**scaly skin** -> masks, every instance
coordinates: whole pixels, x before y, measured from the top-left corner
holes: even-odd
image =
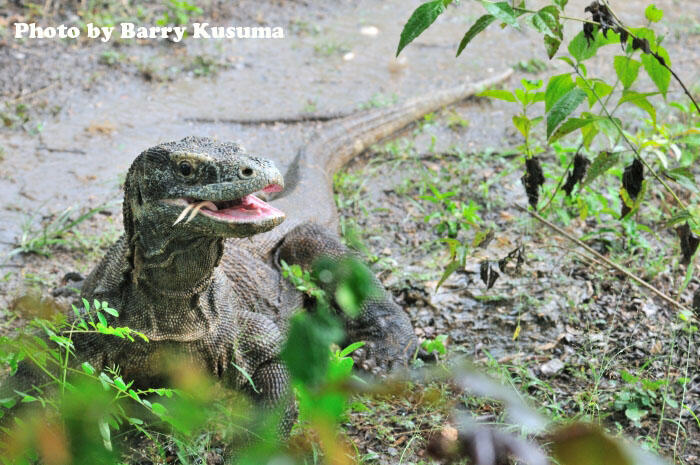
[[[281,276],[280,260],[307,268],[320,256],[340,258],[350,253],[337,236],[337,217],[332,190],[332,175],[355,155],[426,114],[506,78],[510,72],[489,80],[433,93],[398,106],[355,114],[330,125],[299,153],[284,179],[288,188],[271,200],[271,205],[286,213],[286,222],[282,214],[271,209],[263,217],[235,223],[218,220],[204,210],[190,221],[174,224],[187,204],[207,200],[216,203],[216,207],[227,208],[223,203],[283,182],[279,172],[269,161],[246,155],[238,145],[191,137],[153,147],[137,157],[127,174],[123,209],[125,232],[86,280],[81,291],[84,298],[109,302],[120,314],[110,323],[142,331],[151,342],[129,342],[113,337],[88,334],[75,340],[79,360],[87,360],[97,369],[119,364],[125,379],[135,379],[138,385],[153,387],[168,377],[161,360],[164,353],[174,353],[203,367],[232,388],[247,391],[258,403],[288,406],[282,433],[288,432],[296,411],[288,398],[288,375],[278,356],[290,315],[304,304],[304,297]],[[361,367],[374,373],[403,365],[414,355],[418,343],[406,313],[385,293],[367,302],[359,318],[345,321],[349,341],[364,340],[368,343],[361,354]],[[25,390],[44,381],[44,377],[30,364],[23,361],[12,384]],[[250,375],[258,391],[251,389],[240,368]],[[186,176],[181,168],[183,161],[191,165]]]

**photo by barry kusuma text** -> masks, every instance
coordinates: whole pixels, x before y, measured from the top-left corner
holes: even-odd
[[[279,26],[230,26],[212,25],[207,22],[197,22],[184,26],[139,26],[130,22],[123,22],[116,26],[98,26],[88,22],[83,29],[77,26],[70,26],[63,24],[55,26],[42,26],[35,23],[16,22],[14,26],[16,39],[76,39],[84,35],[89,39],[98,39],[102,42],[107,42],[116,36],[115,31],[120,39],[168,39],[174,42],[180,42],[186,36],[196,39],[281,39],[285,37],[284,27]]]

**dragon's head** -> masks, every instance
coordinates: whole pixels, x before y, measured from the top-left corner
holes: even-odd
[[[183,239],[205,237],[219,238],[245,237],[270,230],[281,223],[285,217],[284,213],[255,196],[256,192],[277,192],[283,189],[283,177],[270,161],[247,155],[242,147],[233,143],[222,143],[200,137],[188,137],[180,141],[165,143],[151,148],[139,155],[130,168],[125,183],[124,220],[127,237],[133,237],[134,232],[155,238],[177,237]]]

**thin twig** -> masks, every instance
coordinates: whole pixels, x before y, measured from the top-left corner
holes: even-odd
[[[57,83],[55,82],[44,87],[39,89],[20,96],[6,102],[9,104],[13,104],[18,103],[23,100],[36,96],[48,90],[54,86]]]
[[[613,262],[596,251],[577,238],[576,238],[557,226],[543,218],[535,212],[527,209],[515,203],[514,207],[521,211],[527,212],[531,216],[569,240],[581,247],[601,261],[628,277],[667,302],[684,311],[692,312],[689,308],[655,288],[642,279],[623,267]]]
[[[51,147],[42,145],[37,147],[38,150],[44,150],[53,153],[70,153],[82,155],[85,155],[87,152],[81,149],[73,148],[69,148]]]
[[[301,114],[289,116],[261,118],[221,118],[199,117],[188,117],[184,118],[184,122],[206,123],[204,124],[219,123],[228,124],[251,125],[280,124],[297,124],[311,122],[324,122],[344,118],[353,114],[353,112],[334,112],[336,113],[318,114]]]
[[[543,207],[538,210],[541,212],[545,212],[549,207],[556,196],[560,188],[564,184],[564,179],[567,175],[570,169],[574,162],[574,159],[581,149],[583,144],[582,142],[577,150],[575,156],[570,161],[564,172],[561,177],[555,189],[547,202]]]

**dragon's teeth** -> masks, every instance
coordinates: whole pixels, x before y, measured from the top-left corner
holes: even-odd
[[[190,204],[185,207],[176,220],[173,224],[173,226],[177,225],[180,222],[187,216],[187,213],[195,206],[192,204]]]
[[[195,205],[186,222],[189,223],[199,212],[203,208],[207,208],[214,211],[218,211],[218,209],[214,203],[210,201],[201,201]]]
[[[203,202],[202,202],[198,205],[201,205],[201,208],[206,208],[213,211],[218,211],[218,208],[213,202],[209,201],[205,201]]]

